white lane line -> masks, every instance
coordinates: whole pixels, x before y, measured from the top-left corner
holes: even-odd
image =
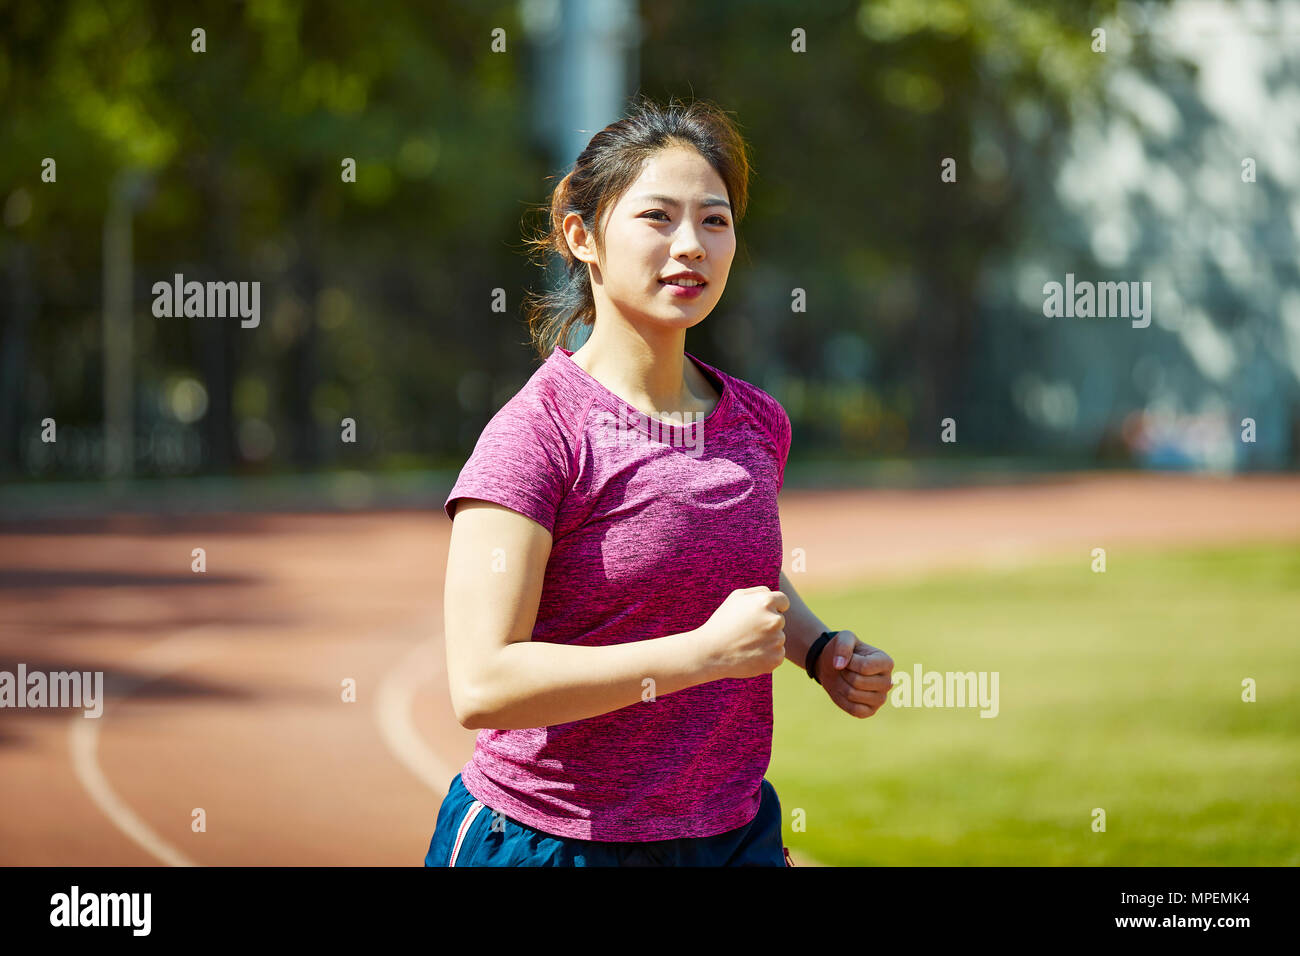
[[[385,743],[392,754],[413,774],[438,795],[445,796],[452,779],[459,770],[447,764],[430,748],[418,732],[412,719],[413,704],[416,691],[421,684],[432,680],[446,668],[438,644],[430,638],[423,638],[385,675],[378,690],[374,715]],[[434,627],[425,623],[420,628],[420,633],[429,634]]]
[[[198,865],[157,834],[114,791],[100,767],[97,751],[101,725],[109,709],[106,699],[104,711],[99,718],[89,718],[79,715],[70,718],[69,744],[74,773],[92,800],[114,825],[138,845],[168,866],[194,866]],[[129,662],[149,674],[127,681],[119,691],[115,702],[119,705],[138,689],[217,649],[219,642],[198,633],[210,629],[205,624],[156,643]]]

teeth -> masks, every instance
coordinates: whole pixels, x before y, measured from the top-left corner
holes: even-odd
[[[687,287],[692,287],[702,285],[703,283],[697,280],[687,279],[673,280],[665,280],[668,284],[672,284]]]

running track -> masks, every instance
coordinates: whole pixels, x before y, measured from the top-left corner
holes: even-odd
[[[421,862],[446,785],[471,753],[476,732],[459,727],[448,704],[442,653],[442,587],[450,526],[437,501],[426,510],[332,514],[248,514],[161,518],[129,516],[0,524],[0,670],[103,670],[108,701],[100,721],[66,710],[0,710],[0,865],[416,865]],[[1058,477],[1030,485],[940,490],[782,493],[785,553],[803,547],[808,571],[790,577],[806,597],[818,587],[972,564],[1009,564],[1106,547],[1111,561],[1127,544],[1300,540],[1300,477],[1217,478],[1112,474]],[[207,573],[191,572],[191,550],[206,549]],[[341,701],[342,680],[356,680],[357,702]],[[206,832],[190,829],[195,807],[206,812]]]

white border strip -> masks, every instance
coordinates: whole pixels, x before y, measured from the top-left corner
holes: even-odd
[[[464,840],[475,818],[484,807],[476,798],[470,806],[459,828],[450,857],[448,867],[454,867]]]

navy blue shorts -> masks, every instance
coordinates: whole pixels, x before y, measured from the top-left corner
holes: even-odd
[[[641,842],[594,841],[556,836],[527,826],[483,805],[464,786],[458,772],[441,804],[424,866],[791,866],[783,847],[781,806],[773,785],[763,778],[761,805],[752,822],[714,836]]]

